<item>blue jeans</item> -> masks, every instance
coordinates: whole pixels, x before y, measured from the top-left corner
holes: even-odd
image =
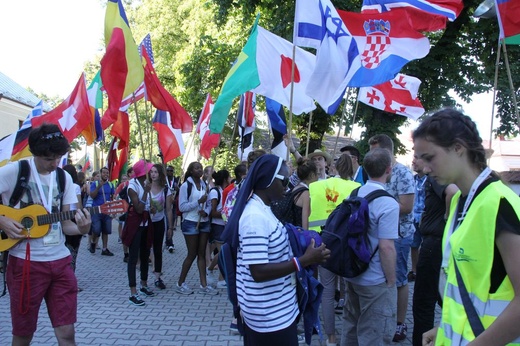
[[[101,214],[96,214],[91,216],[92,223],[91,225],[91,229],[92,233],[96,236],[100,236],[101,233],[106,234],[111,234],[112,232],[112,219],[109,215]]]

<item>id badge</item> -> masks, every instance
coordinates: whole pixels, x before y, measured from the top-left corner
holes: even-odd
[[[44,246],[55,246],[60,244],[61,234],[62,233],[61,229],[61,225],[58,221],[58,223],[54,223],[51,225],[51,229],[48,234],[43,237],[43,242]]]
[[[297,278],[296,273],[291,273],[291,284],[292,286],[296,286],[297,282]]]

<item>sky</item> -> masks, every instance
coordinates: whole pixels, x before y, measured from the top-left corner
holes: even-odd
[[[23,1],[3,1],[0,13],[0,30],[3,34],[2,51],[0,55],[0,71],[5,74],[23,87],[29,87],[38,93],[43,93],[50,97],[59,96],[64,99],[70,94],[82,72],[85,63],[104,50],[103,31],[104,27],[105,1],[101,0],[27,0]],[[470,105],[459,101],[463,106],[464,111],[474,119],[483,139],[488,139],[491,115],[492,94],[474,95]]]
[[[84,63],[96,56],[100,49],[104,50],[103,36],[105,9],[105,1],[99,0],[30,0],[18,1],[3,1],[0,12],[0,32],[2,32],[2,51],[0,55],[0,71],[25,88],[29,87],[38,93],[43,93],[51,97],[57,95],[65,99],[72,91],[83,70]]]

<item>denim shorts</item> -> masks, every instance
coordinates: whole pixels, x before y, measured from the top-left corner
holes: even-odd
[[[108,215],[104,214],[95,214],[91,216],[92,223],[91,224],[91,231],[95,236],[99,236],[102,234],[111,234],[112,228],[112,217]]]
[[[209,242],[211,243],[215,242],[219,243],[223,243],[222,236],[225,226],[223,225],[215,224],[211,224],[211,229]]]
[[[396,269],[396,286],[399,287],[406,285],[408,282],[407,275],[408,271],[408,267],[407,263],[413,238],[413,234],[408,237],[396,239],[394,243],[395,245],[397,258]]]
[[[210,223],[208,222],[200,222],[200,223],[188,220],[183,220],[181,224],[181,230],[184,235],[197,235],[201,232],[205,233],[209,233],[210,231]],[[199,224],[198,230],[197,228],[197,224]]]

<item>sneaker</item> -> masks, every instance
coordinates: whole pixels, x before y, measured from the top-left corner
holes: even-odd
[[[124,253],[124,257],[123,262],[128,263],[129,259],[129,255],[128,253]]]
[[[235,322],[231,322],[229,328],[231,334],[237,334],[237,335],[239,334],[238,327],[237,323]]]
[[[298,340],[298,344],[302,345],[307,343],[305,341],[305,336],[302,334],[298,334],[297,336]]]
[[[410,271],[407,275],[407,278],[409,282],[414,282],[416,278],[416,273],[414,271]]]
[[[221,280],[217,282],[216,288],[218,289],[222,289],[227,288],[227,284],[225,280]]]
[[[218,291],[211,286],[209,285],[208,285],[205,287],[200,286],[199,292],[200,294],[211,295],[218,295],[219,293]]]
[[[155,293],[147,286],[143,286],[140,288],[140,292],[141,292],[146,296],[152,297],[150,296],[155,296]]]
[[[176,292],[180,294],[189,295],[193,293],[193,290],[189,288],[189,286],[185,283],[183,283],[180,287],[177,283],[175,290]]]
[[[217,279],[215,277],[215,270],[212,270],[206,269],[206,277],[207,285],[214,285],[216,283]]]
[[[108,250],[108,248],[104,250],[102,250],[101,255],[106,256],[114,256],[114,254]]]
[[[397,322],[396,331],[393,340],[393,342],[398,342],[406,339],[407,333],[407,325],[404,323]]]
[[[170,245],[169,247],[168,245],[168,251],[169,253],[173,253],[174,251],[174,245]]]
[[[160,289],[162,290],[167,288],[166,287],[162,279],[160,278],[154,282],[155,286]]]
[[[139,294],[135,294],[129,297],[129,303],[134,305],[137,306],[141,306],[145,305],[145,302],[140,298]]]
[[[95,249],[96,249],[95,243],[90,243],[89,250],[93,255],[95,253]]]
[[[122,243],[122,239],[119,237],[118,239],[118,243],[121,244]]]

